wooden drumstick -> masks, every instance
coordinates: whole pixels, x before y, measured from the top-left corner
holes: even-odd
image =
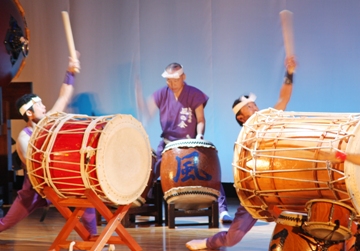
[[[284,45],[285,49],[286,57],[290,57],[294,55],[294,44],[293,25],[293,13],[287,10],[284,10],[280,12],[281,23],[282,25],[282,29],[284,41]]]
[[[67,40],[70,56],[75,60],[77,60],[77,56],[75,46],[72,32],[69,15],[67,11],[62,11],[63,25],[64,23],[65,32]],[[79,69],[78,68],[74,68],[75,72],[79,73]]]

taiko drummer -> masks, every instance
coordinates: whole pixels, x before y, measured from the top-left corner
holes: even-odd
[[[236,211],[234,220],[227,231],[222,231],[206,239],[198,240],[193,240],[186,243],[186,247],[191,250],[212,249],[217,249],[221,247],[228,247],[233,246],[240,242],[247,232],[253,227],[257,220],[252,217],[241,204],[240,204]],[[275,104],[274,108],[280,110],[285,110],[288,103],[291,97],[292,92],[293,76],[296,66],[295,58],[293,57],[287,57],[285,61],[286,72],[284,81],[280,90],[280,96],[277,103]],[[242,96],[234,101],[232,108],[233,112],[234,112],[236,121],[237,121],[241,127],[253,114],[259,110],[255,102],[256,97],[253,93],[247,96]]]
[[[36,125],[41,119],[45,117],[47,113],[45,105],[42,104],[41,98],[34,94],[25,94],[16,101],[16,105],[21,115],[26,122],[26,126],[19,134],[16,144],[16,150],[22,162],[22,164],[25,169],[25,174],[22,189],[18,191],[18,194],[5,217],[0,219],[0,232],[15,226],[19,222],[30,214],[36,209],[42,207],[46,207],[50,202],[44,198],[43,198],[33,189],[28,177],[26,170],[26,154],[29,140]],[[80,64],[77,59],[70,58],[64,81],[61,87],[59,96],[54,105],[48,112],[48,113],[64,111],[72,96],[75,82],[75,72],[79,70]],[[82,217],[84,225],[91,235],[97,234],[96,218],[95,209],[93,208],[87,208]]]
[[[167,85],[154,92],[148,99],[146,105],[143,99],[140,85],[137,83],[136,89],[138,105],[142,114],[148,120],[153,117],[156,111],[160,110],[160,122],[162,130],[161,139],[156,152],[157,154],[157,162],[155,166],[155,178],[157,179],[160,175],[160,165],[162,156],[161,154],[164,149],[166,144],[172,141],[190,138],[203,139],[205,131],[205,122],[204,109],[208,100],[208,96],[195,87],[189,85],[185,82],[186,76],[182,65],[178,63],[170,63],[165,69],[161,76],[166,79]],[[220,194],[218,199],[219,205],[219,213],[220,221],[229,223],[233,218],[229,216],[226,202],[225,193],[221,185]]]

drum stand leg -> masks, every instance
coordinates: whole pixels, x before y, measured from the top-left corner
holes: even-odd
[[[60,251],[60,249],[68,249],[72,244],[74,250],[89,250],[94,251],[101,250],[107,244],[118,244],[127,245],[132,250],[138,251],[143,250],[120,223],[122,219],[130,208],[131,204],[120,206],[113,214],[91,189],[85,190],[85,196],[88,197],[83,199],[71,198],[60,198],[51,187],[46,187],[43,191],[46,196],[58,210],[62,216],[66,219],[66,223],[49,249],[49,251]],[[79,220],[87,208],[94,208],[105,218],[108,223],[99,236],[91,236],[85,227],[81,224]],[[83,241],[76,242],[75,244],[67,240],[68,237],[73,230],[77,232]],[[112,236],[114,230],[119,236]],[[69,207],[76,207],[72,212]]]

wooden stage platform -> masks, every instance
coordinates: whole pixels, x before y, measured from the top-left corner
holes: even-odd
[[[40,223],[40,219],[43,212],[41,209],[36,211],[13,228],[0,233],[0,251],[47,251],[65,224],[65,220],[55,208],[51,207],[48,212],[44,221]],[[227,228],[229,224],[220,224],[218,229],[211,229],[206,226],[178,226],[174,229],[170,229],[164,225],[162,226],[146,225],[138,226],[134,228],[125,228],[129,233],[143,249],[145,251],[188,251],[184,244],[188,241],[197,238],[205,238]],[[242,242],[230,248],[224,248],[221,250],[236,251],[234,250],[259,251],[267,251],[269,247],[269,243],[275,224],[258,221],[248,234],[244,238]],[[184,218],[178,218],[177,222],[191,223],[202,222],[206,222],[206,217],[186,217]],[[237,207],[239,200],[231,197],[228,201],[230,214],[233,215]],[[76,241],[81,239],[77,233],[72,232],[69,239]],[[115,250],[129,250],[128,246],[120,245],[115,245]],[[99,225],[98,230],[101,231],[103,227]],[[107,248],[102,249],[107,251]]]

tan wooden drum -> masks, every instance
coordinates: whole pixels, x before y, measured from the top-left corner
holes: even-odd
[[[274,221],[274,205],[282,210],[296,212],[306,212],[305,204],[313,199],[324,199],[342,203],[359,214],[360,208],[360,167],[347,162],[343,163],[338,161],[330,162],[335,150],[356,153],[360,153],[360,129],[359,124],[360,114],[324,113],[286,112],[273,109],[266,109],[253,114],[244,125],[235,144],[233,165],[235,185],[240,202],[254,218],[266,221]]]
[[[306,205],[306,208],[308,212],[308,219],[303,226],[304,230],[314,237],[325,240],[336,241],[346,240],[352,237],[351,227],[356,214],[354,210],[350,207],[345,204],[339,202],[335,202],[330,200],[318,199],[309,201]]]
[[[28,54],[29,32],[25,18],[25,14],[23,8],[18,0],[0,0],[0,36],[1,40],[0,47],[0,87],[7,85],[20,73],[25,63],[25,58]]]
[[[211,142],[202,140],[190,139],[173,141],[167,144],[162,154],[162,158],[160,170],[161,182],[162,188],[166,202],[175,204],[175,209],[194,210],[208,207],[217,199],[220,194],[221,174],[220,165],[216,148]]]
[[[294,226],[290,223],[294,222],[289,218],[289,224],[283,223],[277,223],[273,231],[269,246],[269,251],[347,251],[351,249],[346,247],[345,242],[324,242],[315,239],[310,235],[304,232],[300,226]]]
[[[43,190],[45,186],[51,187],[59,197],[67,198],[76,197],[84,197],[85,189],[91,189],[103,202],[118,205],[124,205],[132,203],[142,194],[149,180],[152,160],[151,149],[148,137],[140,122],[130,115],[116,115],[93,117],[82,115],[59,113],[55,113],[44,118],[38,123],[31,137],[27,153],[27,165],[29,178],[35,190],[40,194],[44,196]]]

